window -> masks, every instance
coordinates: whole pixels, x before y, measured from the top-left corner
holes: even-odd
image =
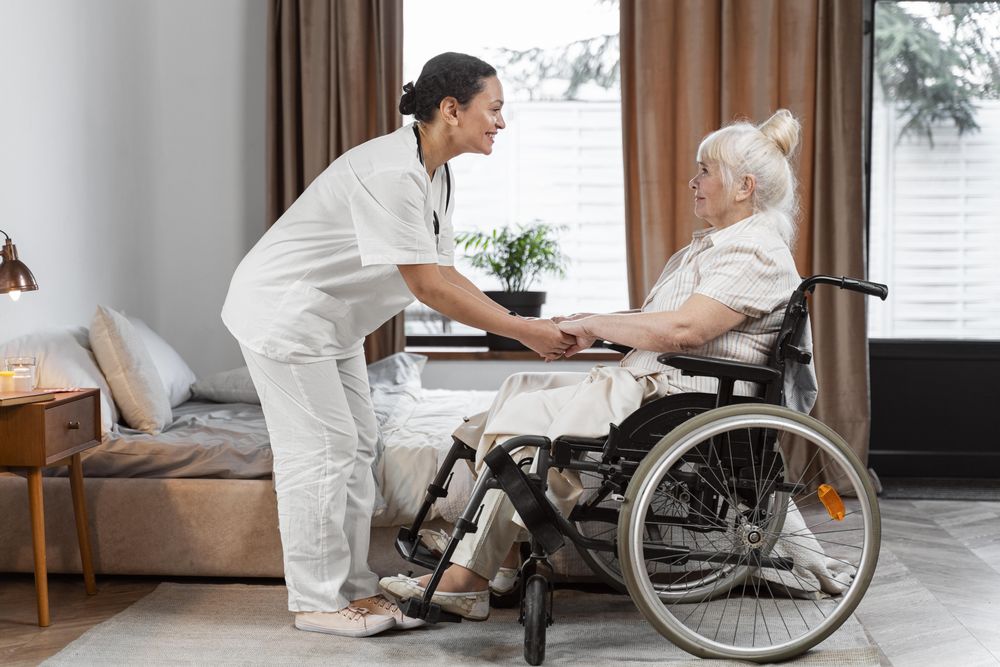
[[[434,0],[404,0],[404,81],[416,80],[424,61],[445,50],[472,54],[496,66],[504,88],[506,129],[499,134],[492,156],[462,155],[451,162],[457,186],[454,219],[456,231],[484,230],[539,221],[560,226],[561,249],[569,261],[565,279],[546,275],[530,288],[548,292],[542,315],[625,309],[628,305],[624,225],[624,196],[618,56],[618,2],[606,0],[510,0],[486,13],[478,3],[447,3]],[[416,302],[406,310],[406,331],[409,344],[443,343],[439,336],[450,336],[455,342],[475,344],[482,332],[451,321]],[[473,269],[457,250],[458,268],[483,289],[499,289],[499,283]]]
[[[885,303],[870,299],[869,334],[877,338],[946,339],[1000,339],[1000,98],[1000,3],[892,2],[879,0],[875,3],[872,120],[869,276],[875,281],[889,283],[891,296]]]

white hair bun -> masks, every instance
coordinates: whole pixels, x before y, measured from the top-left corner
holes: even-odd
[[[758,130],[766,137],[775,143],[783,155],[790,156],[798,145],[800,138],[800,122],[786,109],[780,109],[758,126]]]

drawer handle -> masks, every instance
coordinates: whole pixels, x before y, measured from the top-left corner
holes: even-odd
[[[67,423],[67,428],[70,430],[78,430],[80,427],[80,423],[77,421],[71,421]]]

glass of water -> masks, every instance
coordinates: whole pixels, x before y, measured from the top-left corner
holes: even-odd
[[[15,357],[9,357],[5,358],[5,369],[16,373],[15,377],[27,375],[29,379],[30,388],[27,390],[34,390],[37,386],[37,372],[36,357],[32,356],[17,356]]]

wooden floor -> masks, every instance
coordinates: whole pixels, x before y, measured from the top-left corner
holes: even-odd
[[[880,502],[883,520],[883,556],[869,591],[856,613],[872,640],[880,648],[883,664],[899,666],[1000,665],[1000,502],[884,500]],[[88,598],[81,576],[56,575],[50,576],[51,627],[37,628],[33,580],[30,575],[0,575],[0,665],[34,665],[54,654],[90,628],[117,613],[152,591],[162,579],[135,577],[98,577],[99,594]],[[234,583],[230,578],[219,583]]]

